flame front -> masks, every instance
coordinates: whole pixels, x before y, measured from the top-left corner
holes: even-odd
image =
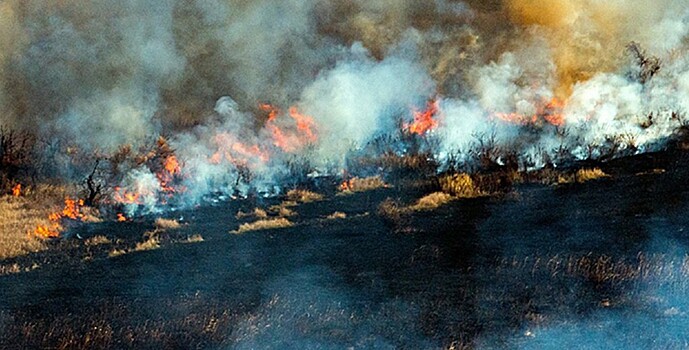
[[[430,131],[438,126],[438,121],[434,118],[439,111],[439,104],[437,100],[432,100],[427,103],[427,108],[423,111],[413,111],[413,122],[405,125],[405,129],[411,133],[419,135],[423,135]]]
[[[49,214],[48,219],[50,223],[47,225],[41,225],[37,226],[33,233],[35,235],[42,238],[54,238],[59,236],[63,229],[62,222],[63,219],[69,219],[77,221],[83,221],[87,217],[82,212],[81,208],[83,207],[84,201],[80,199],[73,199],[66,197],[64,203],[65,203],[64,208],[60,211]]]
[[[535,125],[543,122],[544,121],[555,126],[563,126],[565,122],[563,111],[566,103],[554,96],[552,99],[538,103],[536,106],[536,112],[531,115],[526,115],[514,112],[512,113],[502,113],[500,112],[492,114],[498,119],[512,124],[525,125]]]
[[[21,195],[21,191],[22,185],[20,184],[16,184],[12,189],[12,196],[17,197],[18,197]]]

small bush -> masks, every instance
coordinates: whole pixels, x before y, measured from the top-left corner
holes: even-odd
[[[575,176],[576,182],[581,183],[606,177],[610,176],[606,174],[599,168],[593,168],[591,169],[580,169],[576,172]]]
[[[286,228],[295,225],[287,219],[283,218],[275,218],[273,219],[269,219],[259,220],[255,222],[251,223],[247,223],[241,224],[237,230],[230,232],[235,233],[242,233],[251,231],[266,230],[271,229]]]
[[[306,203],[323,200],[323,195],[308,190],[300,189],[294,189],[287,192],[286,196],[289,201],[299,202]]]

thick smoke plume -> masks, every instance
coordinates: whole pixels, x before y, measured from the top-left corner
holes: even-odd
[[[651,149],[680,126],[689,105],[689,64],[685,53],[688,46],[689,10],[682,1],[620,1],[562,0],[545,2],[532,0],[480,1],[347,0],[269,1],[214,0],[210,1],[147,0],[105,1],[66,0],[57,2],[6,0],[0,6],[0,124],[28,130],[84,152],[111,154],[124,145],[140,146],[156,135],[167,135],[182,169],[173,173],[193,203],[209,192],[278,191],[282,180],[291,178],[290,165],[301,162],[317,173],[344,171],[348,152],[363,149],[370,140],[403,130],[434,100],[433,128],[419,132],[439,159],[464,150],[486,134],[538,168],[564,152],[572,158],[599,158],[613,141],[616,150],[633,153]],[[139,162],[120,177],[124,188],[159,194],[162,190],[140,188],[163,180]]]

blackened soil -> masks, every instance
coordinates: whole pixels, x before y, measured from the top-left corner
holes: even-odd
[[[682,154],[655,154],[611,162],[603,166],[612,177],[585,183],[556,186],[522,185],[506,196],[458,200],[433,211],[411,213],[394,222],[378,214],[379,204],[388,197],[409,204],[422,193],[388,188],[297,205],[293,227],[232,235],[242,221],[234,217],[239,210],[250,210],[258,203],[245,201],[222,203],[170,214],[175,218],[183,217],[183,226],[170,235],[181,237],[200,234],[205,241],[185,244],[172,239],[153,251],[135,251],[109,258],[109,246],[87,247],[76,237],[57,243],[49,252],[16,259],[20,263],[37,261],[39,267],[33,271],[0,277],[0,340],[3,348],[51,347],[82,348],[462,348],[546,347],[563,348],[657,348],[680,347],[689,341],[689,331],[685,331],[689,308],[685,268],[689,231],[689,164]],[[137,240],[154,225],[150,221],[95,224],[79,232],[81,238],[102,234],[112,239]],[[346,218],[327,219],[335,211],[346,213]]]

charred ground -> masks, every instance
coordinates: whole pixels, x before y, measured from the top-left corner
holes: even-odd
[[[403,208],[429,192],[429,188],[392,187],[348,194],[327,194],[322,200],[297,204],[288,219],[293,226],[232,234],[242,223],[257,219],[236,214],[280,204],[280,198],[226,201],[177,212],[171,218],[182,224],[171,228],[147,218],[123,223],[108,222],[79,225],[64,238],[51,241],[47,250],[2,261],[4,266],[19,266],[18,271],[0,277],[2,343],[5,348],[47,347],[52,348],[215,348],[234,347],[367,348],[582,347],[606,344],[614,347],[679,348],[689,343],[689,334],[683,330],[689,310],[688,296],[687,219],[689,159],[683,151],[669,151],[619,159],[598,165],[609,177],[581,183],[576,182],[557,185],[521,184],[504,194],[454,200],[432,210],[404,211],[392,220],[379,210],[382,202],[392,200]],[[157,250],[136,246],[155,231]]]

